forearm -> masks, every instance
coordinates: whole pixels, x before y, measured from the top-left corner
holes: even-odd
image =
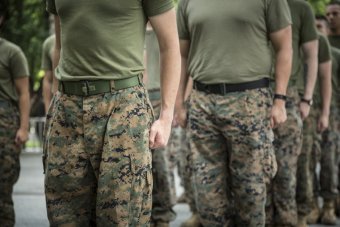
[[[286,95],[286,92],[291,72],[292,58],[292,53],[291,49],[286,48],[288,49],[283,49],[279,50],[276,54],[275,77],[276,86],[275,89],[275,93],[278,94]]]
[[[331,67],[331,63],[330,61],[325,63],[320,64],[319,68],[320,84],[320,90],[322,101],[322,110],[321,114],[325,116],[329,116],[330,111],[331,99],[332,94]]]
[[[178,89],[178,85],[180,80],[179,76],[180,72],[180,68],[179,49],[173,48],[175,49],[171,49],[160,51],[161,69],[161,88],[162,100],[160,118],[164,117],[168,117],[172,118],[173,116],[176,96]]]
[[[53,76],[51,71],[47,72],[46,72],[44,77],[43,80],[43,98],[45,109],[46,114],[48,109],[48,108],[50,104],[52,97],[52,84]]]
[[[28,90],[27,92],[21,93],[19,96],[19,104],[20,122],[20,129],[27,130],[29,129],[29,123],[30,105],[30,96]]]
[[[306,81],[304,92],[304,96],[302,96],[306,99],[312,99],[315,85],[317,77],[318,65],[318,42],[319,41],[315,40],[306,43],[302,45],[302,47],[304,58]]]

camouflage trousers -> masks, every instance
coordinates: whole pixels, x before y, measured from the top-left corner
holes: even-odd
[[[13,227],[15,223],[15,216],[12,197],[13,187],[17,181],[19,176],[20,168],[20,160],[19,158],[21,150],[21,147],[16,145],[15,142],[16,133],[19,127],[19,112],[17,108],[13,106],[9,107],[0,107],[0,226],[5,227]]]
[[[270,127],[270,111],[272,104],[271,91],[267,88],[237,92],[229,93],[223,96],[193,90],[190,100],[188,129],[190,136],[190,147],[192,151],[192,164],[196,206],[202,226],[210,227],[233,226],[248,227],[265,226],[266,185],[275,174],[277,169],[273,147],[273,133]]]
[[[84,97],[57,93],[49,110],[48,114],[45,145],[46,163],[45,188],[48,216],[51,226],[149,226],[151,213],[152,180],[151,163],[151,152],[149,148],[149,129],[153,120],[152,107],[148,100],[146,89],[142,85],[98,95]]]
[[[287,120],[285,123],[274,129],[274,145],[278,168],[277,173],[268,187],[268,194],[266,210],[266,225],[271,226],[291,226],[293,227],[297,225],[297,215],[296,192],[296,176],[298,157],[301,151],[302,139],[302,119],[301,119],[298,107],[298,102],[299,98],[297,90],[290,88],[287,93],[290,97],[286,102]]]
[[[190,148],[189,140],[189,136],[186,129],[184,129],[179,127],[173,129],[175,132],[176,138],[173,139],[173,140],[175,144],[173,147],[174,148],[177,161],[178,173],[181,179],[181,185],[183,186],[186,199],[191,211],[195,214],[197,212],[195,204],[193,187],[192,184],[192,169],[189,160],[191,160],[192,154]]]
[[[312,164],[312,153],[318,152],[320,143],[320,137],[317,133],[317,122],[316,120],[319,114],[317,109],[311,108],[309,115],[303,122],[303,139],[301,153],[298,160],[297,179],[297,190],[296,197],[298,209],[298,214],[302,216],[308,215],[311,211],[313,203],[313,180],[312,182],[313,173],[311,172]]]
[[[154,221],[172,222],[176,217],[176,215],[172,208],[175,204],[175,198],[174,196],[175,192],[174,179],[173,175],[170,170],[169,155],[169,147],[155,150],[152,151],[152,168],[153,180],[152,203],[152,212],[151,219]],[[161,102],[158,98],[158,100],[151,100],[152,105],[154,109],[155,115],[158,117],[160,113]],[[173,138],[173,130],[171,136],[169,143],[170,145]]]
[[[312,152],[312,161],[311,170],[313,178],[314,193],[314,197],[318,197],[320,195],[323,199],[328,201],[337,199],[338,193],[338,166],[337,143],[339,136],[337,125],[338,112],[335,108],[331,108],[331,111],[329,124],[329,128],[320,135],[321,139],[316,141],[320,142],[319,146],[316,146],[321,149],[314,149],[314,152]],[[316,174],[316,166],[320,161],[320,175]],[[316,122],[319,119],[315,119]]]

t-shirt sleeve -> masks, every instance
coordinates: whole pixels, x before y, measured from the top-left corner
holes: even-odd
[[[324,63],[331,60],[331,50],[330,45],[326,37],[322,35],[319,35],[319,45],[318,58],[318,62],[319,64]]]
[[[163,13],[173,8],[174,7],[174,3],[173,0],[144,0],[143,3],[143,7],[146,14],[149,17],[155,16]]]
[[[178,2],[177,17],[177,22],[179,37],[180,39],[189,40],[190,38],[188,26],[188,22],[186,12],[185,14],[187,5],[186,0],[180,0],[179,4]]]
[[[47,40],[46,40],[43,45],[42,55],[41,64],[41,69],[44,70],[52,70],[53,66],[52,67],[52,62],[50,56],[50,51],[49,46]]]
[[[292,24],[292,21],[290,12],[288,4],[286,0],[269,0],[267,4],[266,20],[267,26],[269,33],[272,33],[284,28]]]
[[[56,8],[55,4],[55,0],[46,0],[46,10],[51,13],[56,15],[58,14]]]
[[[21,50],[19,50],[14,53],[10,59],[10,64],[11,76],[15,79],[23,77],[29,76],[29,73],[27,60],[24,54]]]
[[[315,24],[314,14],[312,9],[308,2],[304,2],[305,4],[305,8],[302,20],[301,19],[302,24],[301,33],[300,35],[301,43],[305,43],[310,41],[318,39],[318,37]]]

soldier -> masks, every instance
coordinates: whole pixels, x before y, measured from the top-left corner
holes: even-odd
[[[152,163],[153,183],[152,202],[151,227],[168,227],[170,222],[176,218],[176,215],[172,208],[175,205],[173,189],[174,191],[174,182],[170,172],[169,154],[168,156],[169,149],[167,148],[152,150]],[[155,116],[158,117],[160,113],[161,109],[160,110],[161,104],[160,81],[159,76],[160,72],[159,49],[156,35],[151,26],[148,23],[145,42],[146,50],[146,72],[143,76],[147,78],[146,86],[148,90],[149,97],[155,113]],[[172,135],[169,140],[172,140]]]
[[[336,101],[336,94],[339,89],[338,82],[340,55],[340,51],[336,48],[330,46],[326,37],[327,37],[329,28],[326,17],[319,15],[315,19],[316,26],[321,34],[319,38],[319,61],[320,89],[315,89],[315,103],[314,112],[319,112],[324,114],[320,114],[314,118],[315,124],[314,131],[308,132],[314,135],[318,133],[311,142],[320,142],[314,147],[319,149],[315,149],[311,170],[314,175],[314,206],[312,211],[309,215],[308,220],[308,224],[315,224],[321,218],[321,223],[326,224],[336,224],[335,207],[335,202],[338,194],[337,185],[338,187],[337,176],[338,172],[337,165],[337,160],[336,155],[338,134],[337,125],[337,118],[338,113]],[[318,203],[318,198],[319,194],[323,199],[323,207],[321,217]],[[320,177],[316,177],[316,165],[320,160],[320,167],[321,165]],[[329,119],[330,123],[328,129],[324,130],[328,121],[328,115],[330,115]],[[335,91],[331,103],[331,90]],[[320,95],[317,90],[321,91],[322,100],[320,100]]]
[[[22,146],[28,139],[29,121],[30,106],[29,83],[28,75],[29,74],[27,61],[21,49],[16,45],[0,37],[0,126],[0,222],[2,227],[13,227],[15,222],[15,217],[12,197],[13,187],[19,177],[20,167],[19,157]],[[0,30],[4,25],[7,15],[7,1],[0,1]]]
[[[188,126],[192,156],[192,164],[196,206],[201,224],[205,226],[265,226],[266,183],[275,175],[276,169],[275,157],[272,145],[273,137],[271,126],[275,127],[286,120],[285,99],[287,85],[291,68],[292,53],[291,32],[291,20],[287,2],[279,0],[262,1],[258,0],[245,2],[232,0],[207,2],[201,0],[181,0],[178,6],[178,22],[182,63],[181,83],[176,101],[176,118],[182,127],[186,126],[187,113],[184,104],[184,94],[189,75],[194,81],[188,112]],[[273,106],[269,83],[272,64],[270,42],[274,46],[276,61],[276,85]]]
[[[274,140],[275,153],[278,166],[277,174],[269,186],[269,190],[266,209],[266,225],[271,226],[297,226],[298,220],[296,197],[296,177],[298,157],[300,156],[302,141],[302,119],[308,115],[310,107],[308,103],[312,98],[313,90],[317,74],[317,47],[318,43],[316,30],[314,24],[314,17],[311,6],[307,2],[300,0],[287,0],[292,17],[293,63],[291,75],[287,93],[288,97],[286,103],[287,117],[287,121],[274,130],[275,139]],[[297,83],[298,79],[303,77],[303,61],[307,69],[306,80],[306,86],[303,86],[303,94],[302,103],[300,100]]]
[[[90,1],[86,0],[74,1],[47,0],[47,10],[54,14],[56,40],[54,63],[58,63],[55,73],[59,86],[48,114],[48,124],[45,145],[47,157],[46,162],[45,190],[48,215],[51,226],[150,226],[152,184],[151,159],[151,150],[165,146],[169,138],[179,77],[179,50],[173,0],[117,1]],[[145,88],[142,83],[144,38],[146,21],[150,20],[159,41],[161,64],[161,109],[159,119],[153,122],[153,111]]]
[[[48,108],[50,104],[52,97],[52,91],[53,71],[53,62],[52,64],[54,46],[55,42],[55,35],[51,35],[45,40],[43,44],[42,55],[41,69],[44,70],[43,85],[43,96],[44,100],[45,112],[46,114],[48,112]]]
[[[329,23],[329,28],[330,26],[328,38],[331,45],[333,47],[340,49],[340,1],[338,0],[333,0],[327,5],[326,10],[326,16]],[[340,196],[339,194],[337,201],[337,214],[340,218]],[[340,144],[338,144],[338,148],[337,150],[339,158],[340,156]],[[338,181],[340,182],[340,170],[338,176]],[[340,103],[340,100],[336,96],[337,103]],[[338,186],[338,192],[340,189],[340,184]],[[339,163],[338,169],[340,168],[340,164]],[[340,127],[338,127],[338,130],[340,130]],[[339,93],[335,93],[333,94],[337,94]],[[340,106],[337,107],[340,108]]]

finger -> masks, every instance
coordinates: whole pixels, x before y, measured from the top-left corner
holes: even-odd
[[[157,132],[152,128],[154,127],[151,127],[150,131],[149,140],[149,144],[150,148],[154,149],[155,140]]]

